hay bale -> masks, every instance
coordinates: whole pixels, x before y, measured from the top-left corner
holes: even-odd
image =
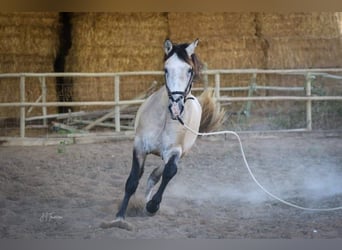
[[[235,38],[230,38],[207,39],[201,40],[197,51],[202,61],[208,64],[208,68],[222,68],[226,69],[239,68],[263,68],[265,65],[265,61],[263,47],[263,43],[260,39],[256,38],[242,37],[237,37]]]
[[[34,72],[54,72],[53,66],[59,41],[58,35],[59,25],[59,17],[58,13],[50,12],[22,12],[18,13],[0,13],[0,72],[5,73]],[[2,78],[0,81],[0,93],[7,93],[0,96],[0,102],[15,102],[19,101],[19,79],[6,79]],[[31,102],[36,101],[41,94],[41,89],[39,79],[26,78],[26,101]],[[56,94],[55,79],[48,78],[47,83],[47,101],[56,101]],[[19,108],[4,108],[0,110],[0,117],[13,118],[19,115]],[[35,108],[29,115],[41,114],[41,109]],[[56,108],[49,106],[48,113],[56,112]]]
[[[216,39],[212,39],[208,42],[206,41],[202,42],[198,48],[198,53],[201,60],[207,64],[209,68],[218,69],[216,68],[231,69],[261,68],[265,68],[265,57],[263,47],[263,41],[257,38],[243,38],[235,37],[237,38]],[[236,87],[249,86],[251,81],[251,74],[226,74],[221,76],[220,82],[221,87]],[[227,94],[234,96],[246,95],[246,92],[237,91],[237,92],[222,93],[223,95]],[[212,76],[209,80],[209,85],[214,87],[214,79]]]
[[[341,14],[334,12],[322,12],[318,13],[312,12],[302,13],[288,13],[284,14],[266,13],[258,13],[256,17],[259,29],[258,34],[261,38],[266,40],[268,44],[267,55],[267,68],[306,68],[337,67],[341,66]]]
[[[340,18],[339,13],[333,12],[321,12],[317,13],[313,12],[302,12],[300,13],[288,13],[284,14],[266,13],[259,14],[259,16],[262,27],[261,31],[263,36],[269,38],[275,37],[279,38],[284,37],[311,38],[324,38],[322,39],[340,37]]]
[[[257,40],[254,35],[254,14],[250,13],[170,13],[166,14],[158,13],[82,13],[73,15],[72,22],[74,29],[72,47],[67,61],[68,71],[112,72],[140,70],[157,70],[162,68],[163,54],[162,45],[165,38],[169,36],[174,42],[189,42],[199,36],[200,44],[196,52],[209,68],[260,68],[264,67],[264,60],[262,42]],[[73,94],[74,100],[80,101],[103,100],[113,100],[113,79],[86,79],[75,79]],[[121,99],[130,99],[147,89],[151,83],[157,77],[131,77],[123,79],[121,86]],[[238,85],[241,81],[245,81],[246,77],[226,76],[222,83]],[[158,82],[163,82],[163,78],[158,76]],[[99,94],[104,89],[108,90],[103,95]]]
[[[73,28],[72,39],[72,47],[66,61],[66,70],[76,72],[115,72],[149,70],[161,70],[163,61],[163,51],[162,46],[163,42],[167,36],[167,18],[165,14],[161,13],[79,13],[73,15],[71,20]],[[73,84],[74,88],[72,93],[74,101],[113,100],[114,96],[114,90],[113,79],[100,78],[96,79],[92,78],[75,78]],[[121,79],[120,92],[120,99],[131,99],[147,89],[156,77],[126,77]],[[157,77],[160,81],[163,79]]]
[[[224,39],[230,37],[253,37],[255,33],[254,24],[254,13],[248,13],[239,12],[235,13],[221,13],[223,12],[215,13],[182,13],[172,12],[168,14],[169,29],[172,40],[181,42],[186,41],[191,41],[198,37],[201,40],[220,39],[218,38]]]
[[[342,67],[341,21],[341,13],[331,12],[322,12],[320,13],[292,13],[282,14],[258,13],[257,17],[259,28],[259,36],[267,41],[268,46],[267,51],[266,64],[268,69],[284,69],[307,68],[327,68]],[[272,86],[300,86],[305,87],[305,76],[283,75],[272,74],[265,77],[265,85]],[[261,105],[265,111],[271,107],[275,110],[286,110],[288,103],[278,102],[273,104],[267,103],[268,107]],[[304,92],[282,92],[266,91],[264,95],[304,95]],[[303,105],[303,103],[298,103],[297,106]]]
[[[268,40],[269,43],[268,58],[267,64],[268,68],[277,68],[281,69],[286,68],[313,68],[342,67],[342,49],[341,38],[327,38],[329,39],[321,38],[318,39],[314,38],[273,38]]]
[[[299,13],[277,14],[253,13],[172,13],[77,13],[72,16],[73,33],[72,38],[72,46],[67,59],[67,71],[88,72],[111,72],[141,70],[161,70],[163,54],[162,45],[165,37],[169,37],[175,42],[191,41],[196,38],[200,38],[200,45],[196,50],[201,60],[210,68],[277,68],[324,67],[339,66],[341,57],[340,26],[336,26],[336,20],[340,20],[340,15],[335,13]],[[73,93],[73,101],[113,100],[114,95],[113,79],[96,79],[76,78]],[[122,79],[120,99],[130,99],[147,89],[154,78],[142,77],[129,77]],[[221,86],[247,86],[250,82],[251,75],[222,76]],[[212,86],[215,79],[210,78]],[[163,78],[158,78],[161,83]]]
[[[272,69],[312,68],[317,68],[342,67],[341,33],[340,24],[340,14],[332,12],[323,12],[321,13],[300,13],[278,14],[259,14],[260,26],[260,35],[267,40],[269,47],[267,51],[267,68]],[[305,86],[305,76],[266,75],[265,82],[267,85],[286,86]],[[284,92],[278,93],[267,91],[265,95],[272,95],[276,94],[289,95],[295,94],[304,95],[304,92],[288,93]],[[280,102],[271,106],[276,109],[281,109],[283,104]]]

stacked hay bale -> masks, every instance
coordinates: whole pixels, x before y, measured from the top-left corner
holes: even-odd
[[[30,72],[54,72],[54,62],[59,40],[58,36],[59,24],[59,17],[58,13],[48,12],[36,12],[32,13],[21,12],[19,13],[0,13],[0,73],[7,73]],[[20,98],[19,83],[18,79],[1,78],[0,81],[0,102],[19,102]],[[27,102],[35,102],[41,94],[41,87],[39,79],[26,78],[26,90],[25,97]],[[48,78],[47,83],[47,101],[56,101],[55,79]],[[19,116],[19,108],[0,108],[0,117],[5,118],[14,118]],[[29,115],[41,114],[41,109],[35,107]],[[56,108],[52,107],[48,108],[48,113],[56,112]]]
[[[340,23],[340,13],[328,12],[311,13],[294,13],[280,14],[258,13],[256,19],[259,23],[260,29],[260,37],[266,40],[268,45],[267,56],[267,68],[272,69],[324,68],[342,67],[342,51]],[[305,84],[305,80],[304,75],[300,77],[272,75],[267,78],[268,84],[287,85],[292,82],[296,86]]]
[[[196,38],[200,39],[199,45],[196,51],[201,61],[205,63],[208,69],[211,69],[264,68],[265,66],[264,46],[262,40],[255,36],[255,13],[221,13],[168,13],[170,36],[176,42],[190,42]],[[221,86],[248,86],[251,79],[251,75],[225,75],[221,77]],[[245,95],[245,93],[231,93],[230,91],[229,95]],[[209,83],[212,87],[214,78],[209,78]]]
[[[209,68],[258,68],[263,67],[263,54],[260,50],[261,45],[259,40],[255,36],[255,26],[254,21],[255,15],[252,13],[172,13],[168,13],[170,37],[177,42],[191,41],[196,38],[200,38],[200,45],[197,50],[203,62],[207,63]]]
[[[339,14],[332,12],[321,12],[319,13],[301,13],[279,14],[260,14],[261,28],[262,36],[266,38],[269,44],[267,63],[267,68],[314,68],[337,67],[342,67],[342,61],[341,33],[339,28],[340,24]]]
[[[73,14],[71,19],[72,29],[72,47],[66,61],[66,71],[75,72],[118,72],[129,71],[162,70],[163,54],[162,44],[167,35],[167,18],[165,14],[161,13],[143,13],[79,13]],[[107,78],[74,78],[73,87],[73,101],[112,101],[114,98],[114,80]],[[121,78],[120,91],[120,99],[131,99],[145,91],[151,84],[154,79],[158,79],[162,82],[162,77],[125,77]],[[104,107],[81,107],[81,109],[100,109]]]
[[[268,45],[267,54],[267,68],[270,69],[329,68],[342,67],[342,52],[341,41],[340,20],[339,13],[327,12],[311,13],[290,13],[282,14],[258,13],[256,19],[259,25],[260,37],[266,40]],[[266,80],[267,84],[273,86],[281,86],[285,87],[294,86],[300,86],[305,87],[305,76],[285,75],[278,75],[267,75]],[[301,102],[277,102],[275,103],[268,103],[273,110],[285,112],[287,117],[291,117],[291,112],[296,114],[295,109],[301,110],[305,110],[305,103]],[[283,92],[268,91],[266,95],[305,95],[305,91],[299,92]],[[296,123],[305,126],[305,120],[303,117],[303,121]],[[264,107],[265,112],[268,107]]]

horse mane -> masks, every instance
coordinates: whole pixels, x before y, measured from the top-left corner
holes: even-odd
[[[167,55],[165,53],[164,60],[165,61],[169,58],[174,54],[175,54],[179,57],[178,58],[185,62],[189,64],[193,67],[194,73],[194,77],[193,81],[195,82],[200,80],[201,76],[201,71],[203,67],[203,64],[199,59],[195,53],[190,56],[192,57],[189,57],[186,51],[186,49],[189,45],[189,43],[184,43],[180,44],[173,44],[172,49]]]

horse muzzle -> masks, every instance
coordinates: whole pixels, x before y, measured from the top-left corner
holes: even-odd
[[[174,101],[170,101],[169,108],[170,113],[173,120],[177,120],[180,117],[182,117],[184,109],[184,102],[180,100],[176,101],[178,102]]]

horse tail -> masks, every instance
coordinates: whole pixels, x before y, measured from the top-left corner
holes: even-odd
[[[225,114],[224,110],[220,108],[216,99],[215,99],[213,91],[210,89],[206,89],[198,98],[200,104],[202,108],[202,114],[200,124],[199,132],[209,132],[217,129],[223,125],[225,118]]]

